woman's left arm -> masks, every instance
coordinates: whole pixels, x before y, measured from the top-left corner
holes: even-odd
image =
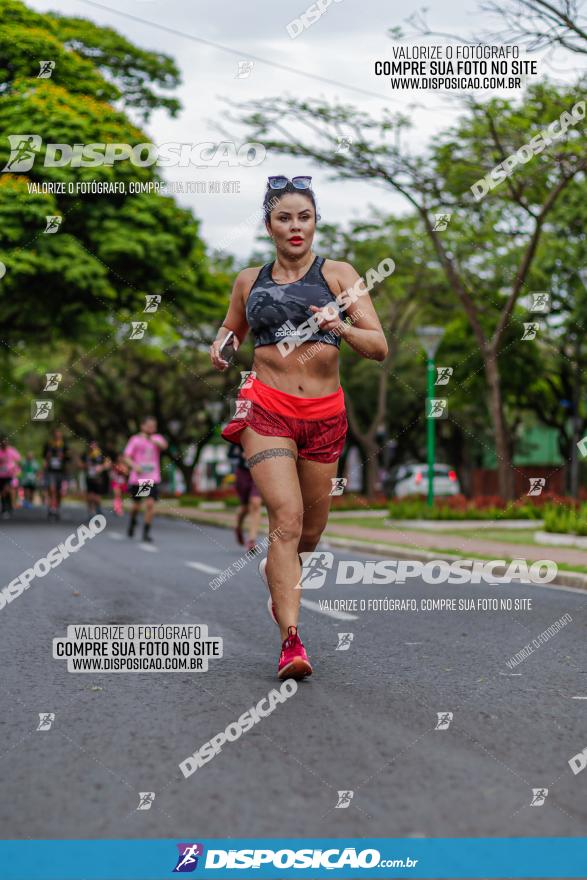
[[[346,316],[351,320],[345,321],[341,316],[341,312],[333,306],[325,306],[321,308],[317,306],[310,307],[316,316],[321,330],[334,333],[345,339],[352,348],[366,358],[383,361],[388,354],[388,345],[377,314],[364,283],[356,271],[349,263],[332,261],[333,268],[323,272],[334,295],[344,294],[342,300],[346,307]]]

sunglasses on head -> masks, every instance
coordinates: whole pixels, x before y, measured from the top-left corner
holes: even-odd
[[[268,184],[271,189],[281,189],[286,187],[287,183],[291,183],[295,188],[301,190],[310,188],[312,177],[310,176],[297,176],[290,179],[283,175],[268,176]]]

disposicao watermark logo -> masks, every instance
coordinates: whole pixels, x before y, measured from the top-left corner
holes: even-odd
[[[246,849],[208,849],[204,866],[205,870],[214,869],[234,870],[232,869],[259,869],[264,865],[277,869],[298,869],[329,870],[388,868],[411,868],[416,866],[419,861],[408,856],[402,859],[382,859],[379,849],[357,849],[353,847],[304,848],[296,849],[287,847],[279,848],[257,848],[253,846]],[[339,792],[339,796],[344,795],[348,796],[351,792]],[[349,804],[343,801],[340,806]]]
[[[338,3],[342,0],[317,0],[317,2],[312,4],[297,18],[295,18],[286,25],[286,29],[291,39],[297,38],[302,32],[310,27],[322,17],[333,2]]]
[[[462,559],[449,562],[445,560],[431,560],[427,562],[416,560],[381,560],[375,561],[339,560],[335,570],[333,554],[328,551],[302,552],[303,565],[300,589],[319,589],[324,585],[329,568],[335,572],[336,585],[364,584],[368,585],[387,584],[405,584],[410,578],[420,578],[425,584],[453,583],[471,583],[508,584],[515,579],[539,584],[552,582],[557,577],[558,567],[554,561],[544,559],[535,561],[530,564],[524,559],[482,561],[470,559]]]
[[[46,556],[38,560],[32,567],[27,569],[14,579],[0,591],[0,609],[11,602],[30,587],[32,580],[36,577],[40,578],[46,576],[51,570],[59,565],[73,553],[78,552],[84,545],[86,541],[90,540],[104,530],[107,523],[106,518],[99,513],[91,519],[88,525],[82,525],[63,542],[51,549]]]
[[[138,811],[142,811],[149,810],[154,802],[156,796],[155,792],[139,792],[139,803],[136,809]]]
[[[559,118],[553,121],[514,153],[508,156],[488,174],[474,183],[470,188],[475,200],[479,201],[490,191],[512,174],[516,167],[526,163],[536,155],[545,150],[547,146],[565,137],[569,127],[576,125],[585,118],[586,105],[584,100],[573,105],[570,112],[564,110]]]
[[[179,853],[176,865],[173,869],[173,873],[185,873],[192,872],[197,868],[199,859],[204,854],[204,848],[202,844],[198,843],[180,843],[175,845],[177,846]]]
[[[567,761],[574,775],[576,775],[584,770],[587,766],[587,747]]]
[[[127,161],[137,167],[150,167],[156,165],[160,167],[218,167],[222,165],[251,167],[259,165],[266,158],[266,147],[258,142],[246,142],[239,145],[233,142],[225,141],[219,143],[209,142],[191,143],[169,142],[158,145],[150,142],[136,144],[95,142],[87,144],[47,143],[42,164],[46,167],[94,167],[113,166],[116,162]],[[12,152],[2,172],[24,173],[31,170],[43,147],[42,137],[35,134],[12,134],[7,136]]]
[[[46,713],[42,712],[44,713],[39,713],[39,723],[36,729],[38,731],[45,731],[50,730],[55,719],[55,713]]]
[[[278,689],[272,689],[269,694],[241,715],[236,722],[229,724],[224,731],[220,732],[202,746],[192,755],[188,757],[180,763],[179,767],[185,778],[189,777],[218,754],[227,742],[234,742],[261,720],[271,714],[279,703],[283,703],[297,692],[298,686],[294,679],[286,679]]]

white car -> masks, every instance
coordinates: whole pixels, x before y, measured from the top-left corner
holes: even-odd
[[[393,495],[400,498],[412,495],[428,495],[428,464],[415,463],[399,466],[396,472],[393,482]],[[461,490],[456,471],[448,465],[435,463],[433,481],[434,496],[450,496],[459,494]]]

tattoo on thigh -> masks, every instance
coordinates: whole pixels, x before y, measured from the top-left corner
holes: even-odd
[[[249,469],[258,463],[269,458],[282,456],[291,457],[295,462],[296,458],[294,453],[291,449],[283,447],[277,447],[275,448],[270,448],[257,453],[247,460],[247,464]]]

